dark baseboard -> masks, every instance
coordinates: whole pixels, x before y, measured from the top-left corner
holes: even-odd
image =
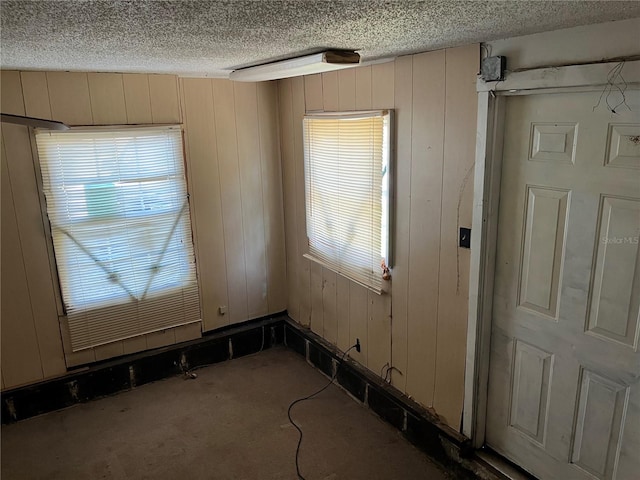
[[[1,420],[4,425],[45,413],[131,389],[144,384],[165,378],[182,374],[188,370],[252,354],[283,343],[286,313],[282,313],[235,325],[208,333],[201,338],[173,345],[116,358],[71,371],[65,375],[33,384],[3,391],[1,395]]]
[[[284,329],[284,344],[306,358],[308,362],[331,378],[337,370],[336,383],[379,416],[397,429],[412,443],[446,468],[457,479],[502,479],[507,477],[497,474],[477,459],[469,439],[442,422],[435,414],[424,408],[353,360],[347,358],[338,369],[338,364],[343,354],[324,339],[287,317]]]
[[[6,424],[135,388],[144,384],[173,376],[184,375],[186,371],[255,353],[282,344],[300,354],[311,364],[331,378],[337,370],[336,383],[356,399],[397,429],[412,443],[442,465],[457,479],[507,479],[495,469],[477,457],[468,439],[444,423],[435,415],[348,357],[338,369],[338,364],[343,353],[314,333],[298,325],[283,313],[227,327],[205,334],[202,338],[117,358],[72,371],[63,376],[37,383],[4,391],[1,395],[1,422]]]

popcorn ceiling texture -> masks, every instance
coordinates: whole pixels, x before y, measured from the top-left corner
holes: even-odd
[[[358,50],[365,60],[370,60],[593,23],[640,17],[640,2],[636,1],[354,1],[204,1],[121,0],[107,1],[2,1],[0,2],[1,42],[0,66],[5,69],[57,70],[174,73],[185,76],[208,76],[225,77],[233,69],[332,48]]]

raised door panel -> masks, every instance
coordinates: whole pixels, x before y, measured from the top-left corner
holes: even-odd
[[[537,161],[571,164],[575,163],[575,156],[577,137],[577,123],[533,123],[531,127],[531,133],[530,160]]]
[[[600,479],[613,479],[620,452],[620,441],[623,431],[630,388],[613,380],[608,379],[588,370],[583,370],[581,378],[581,384],[573,442],[572,462],[589,473]]]
[[[605,162],[605,166],[640,169],[640,124],[610,124],[608,132],[608,137],[607,152]]]
[[[553,319],[557,318],[561,268],[564,251],[565,236],[570,191],[528,186],[527,191],[527,198],[525,210],[524,242],[521,263],[521,272],[519,284],[519,306],[533,310]]]
[[[640,261],[638,235],[640,231],[640,200],[604,196],[601,200],[599,231],[592,285],[587,331],[592,333],[637,349],[640,314]]]
[[[519,340],[515,342],[514,363],[512,370],[512,378],[510,416],[510,425],[538,443],[544,444],[545,431],[547,420],[550,387],[552,374],[553,354]]]

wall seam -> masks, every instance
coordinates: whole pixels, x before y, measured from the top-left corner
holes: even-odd
[[[258,83],[256,86],[255,90],[256,98],[256,115],[258,132],[259,154],[260,165],[261,169],[260,182],[263,217],[263,235],[265,263],[266,285],[266,298],[267,312],[270,312],[269,291],[270,293],[270,264],[269,253],[267,247],[267,230],[265,227],[265,222],[267,218],[267,212],[264,211],[267,207],[267,201],[265,201],[264,192],[264,176],[263,178],[264,166],[263,149],[261,140],[263,131],[261,127],[260,116],[260,100]]]
[[[220,171],[219,167],[220,161],[219,151],[217,137],[216,118],[215,111],[215,91],[214,84],[216,80],[210,80],[209,79],[212,97],[212,106],[213,136],[216,140],[215,150],[216,152],[216,169],[218,173],[218,194],[221,195]],[[224,257],[225,267],[225,277],[228,277],[228,265],[226,253],[226,241],[224,233],[224,210],[222,207],[222,197],[221,202],[220,212],[222,223],[222,240],[223,248],[225,253]],[[227,294],[226,295],[227,303],[229,303],[229,283],[227,278],[226,285]],[[230,324],[230,311],[227,320],[227,324]]]
[[[441,178],[439,233],[438,264],[437,270],[438,274],[436,305],[435,343],[434,360],[434,367],[433,386],[431,404],[433,407],[436,397],[436,392],[438,365],[438,335],[440,316],[440,310],[441,262],[443,246],[442,241],[442,230],[444,186],[445,165],[446,143],[447,115],[447,54],[448,48],[443,51],[444,59],[444,87],[443,130],[443,146],[441,162],[442,167]]]
[[[245,236],[246,236],[243,202],[242,191],[242,176],[240,172],[240,156],[238,146],[238,137],[237,132],[238,128],[236,102],[236,84],[232,81],[232,91],[234,128],[236,151],[236,158],[238,170],[238,187],[240,198],[240,218],[242,230],[243,261],[244,267],[245,300],[247,316],[249,316],[249,291],[247,277],[247,268],[246,261],[247,257],[246,252],[246,245]]]
[[[5,152],[5,159],[7,163],[7,172],[9,188],[11,196],[11,203],[13,207],[13,216],[16,227],[16,231],[19,239],[20,247],[21,260],[23,268],[27,293],[29,300],[29,309],[31,313],[31,321],[33,325],[34,333],[38,349],[39,359],[39,367],[41,375],[41,379],[45,377],[42,359],[42,354],[39,335],[35,320],[35,315],[33,309],[33,302],[31,290],[28,279],[27,269],[24,258],[24,252],[22,247],[23,243],[17,219],[17,215],[15,207],[15,202],[13,192],[13,188],[9,166],[8,157],[6,151],[6,142],[4,139],[5,133],[3,130],[2,135],[2,148]],[[24,95],[22,95],[23,101],[24,103]]]

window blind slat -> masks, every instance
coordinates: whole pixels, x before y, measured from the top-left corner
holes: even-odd
[[[182,134],[179,126],[164,127],[133,127],[109,129],[73,129],[63,132],[37,131],[36,138],[44,189],[63,297],[66,308],[72,347],[75,351],[171,327],[199,321],[200,311],[182,149]]]
[[[390,112],[361,112],[354,114],[306,115],[304,121],[305,179],[307,219],[307,234],[309,242],[309,255],[335,271],[380,292],[383,285],[381,265],[383,258],[388,265],[388,183],[390,152]]]

